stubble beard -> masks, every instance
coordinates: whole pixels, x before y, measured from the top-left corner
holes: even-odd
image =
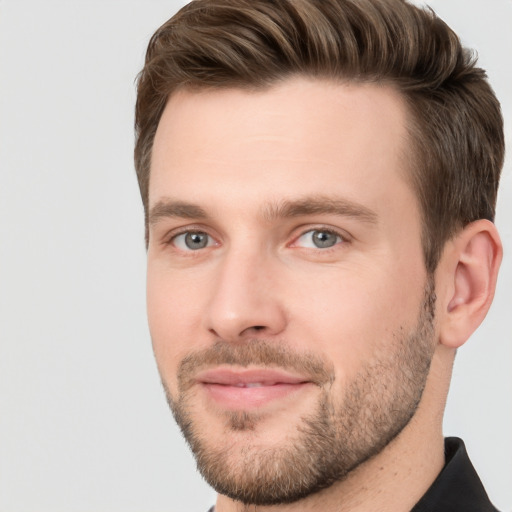
[[[248,505],[270,505],[292,503],[341,481],[354,469],[383,450],[403,429],[415,414],[425,386],[435,345],[434,338],[434,322],[435,296],[433,279],[429,279],[415,329],[409,333],[397,332],[393,335],[392,348],[388,347],[366,364],[341,397],[333,397],[329,391],[333,380],[332,368],[312,355],[307,358],[289,352],[263,340],[253,340],[243,345],[232,345],[219,341],[212,347],[183,361],[179,373],[180,391],[177,400],[172,397],[163,379],[166,395],[173,414],[196,459],[198,469],[207,482],[219,493]],[[191,401],[187,377],[197,365],[207,363],[248,365],[252,363],[299,369],[317,377],[321,390],[315,410],[299,419],[293,434],[288,437],[286,443],[275,447],[265,445],[253,435],[260,419],[256,412],[227,412],[223,446],[214,445],[205,430],[198,427]],[[230,435],[247,433],[247,442],[243,444],[230,442]]]

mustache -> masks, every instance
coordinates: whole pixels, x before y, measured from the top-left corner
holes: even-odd
[[[309,352],[300,352],[292,351],[283,344],[259,339],[254,339],[241,343],[234,344],[219,339],[212,346],[189,354],[183,358],[179,365],[177,374],[179,390],[185,393],[195,382],[195,376],[198,372],[208,368],[222,365],[246,367],[253,366],[276,368],[296,372],[307,380],[320,386],[331,384],[334,380],[334,366],[315,353]]]

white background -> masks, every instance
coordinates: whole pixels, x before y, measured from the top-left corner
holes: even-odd
[[[53,512],[204,511],[213,503],[214,495],[195,472],[195,466],[168,412],[153,360],[145,315],[145,254],[143,240],[143,214],[132,163],[134,84],[150,35],[183,2],[154,0],[120,1],[82,1],[0,0],[0,512]],[[497,221],[507,250],[495,302],[486,322],[458,354],[446,415],[445,433],[464,437],[471,457],[496,505],[504,511],[512,511],[512,168],[509,154],[502,182]],[[432,4],[469,46],[477,48],[504,109],[509,147],[512,139],[512,0],[437,0]]]

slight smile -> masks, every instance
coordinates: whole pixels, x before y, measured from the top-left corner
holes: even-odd
[[[235,370],[230,368],[215,368],[200,373],[196,376],[196,380],[205,390],[209,397],[219,406],[227,410],[251,410],[259,408],[277,400],[286,398],[313,385],[311,381],[302,376],[291,374],[285,371],[270,369]]]

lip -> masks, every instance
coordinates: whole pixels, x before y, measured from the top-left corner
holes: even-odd
[[[270,369],[257,369],[237,370],[222,368],[217,368],[201,372],[196,376],[196,380],[203,388],[210,399],[223,409],[232,410],[249,410],[259,408],[271,403],[286,399],[309,386],[313,383],[305,377],[282,370]]]

